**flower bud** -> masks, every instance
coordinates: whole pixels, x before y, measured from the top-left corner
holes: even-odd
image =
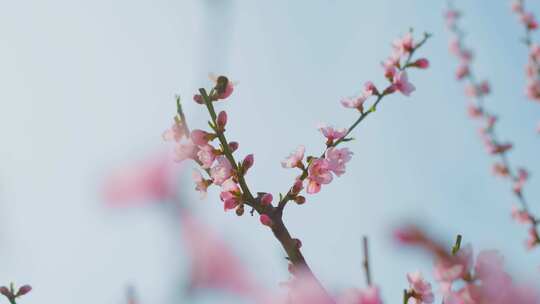
[[[377,89],[373,83],[374,82],[369,81],[365,83],[364,88],[365,92],[369,93],[373,95],[379,95],[379,93]]]
[[[303,188],[303,181],[299,179],[297,179],[294,184],[291,190],[292,194],[298,194]]]
[[[224,111],[222,111],[218,114],[217,119],[217,125],[218,129],[224,130],[222,129],[224,129],[227,122],[227,113]]]
[[[302,242],[298,239],[294,238],[293,240],[296,244],[296,248],[299,249],[302,247]]]
[[[29,285],[22,285],[24,286],[20,287],[16,295],[16,297],[22,296],[28,294],[32,289],[33,288]]]
[[[429,63],[428,59],[424,58],[421,58],[417,60],[413,63],[413,67],[414,66],[421,69],[427,69],[429,67]]]
[[[200,104],[204,104],[204,102],[203,98],[200,94],[195,94],[193,97],[193,99],[196,103]]]
[[[294,199],[295,202],[300,205],[305,203],[306,200],[304,196],[296,196]]]
[[[268,193],[267,193],[263,195],[261,199],[261,204],[266,206],[267,205],[271,205],[273,198],[272,194]]]
[[[253,166],[254,162],[254,155],[252,154],[248,154],[244,159],[242,163],[242,166],[244,170],[244,173]]]
[[[10,288],[8,288],[4,286],[3,286],[1,287],[0,288],[0,294],[1,294],[8,298],[13,298],[13,295],[9,289]]]
[[[231,151],[232,152],[233,152],[237,150],[239,146],[238,142],[233,142],[235,141],[231,142],[228,144],[229,148]]]
[[[266,214],[261,214],[260,217],[260,222],[264,225],[270,227],[272,227],[273,223],[272,219]]]

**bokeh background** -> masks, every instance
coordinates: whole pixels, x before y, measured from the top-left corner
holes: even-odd
[[[185,110],[193,127],[206,127],[206,112],[189,98],[201,86],[209,87],[208,72],[228,75],[239,83],[232,98],[218,107],[229,111],[229,138],[240,141],[240,154],[255,153],[255,166],[249,175],[249,184],[257,191],[285,191],[296,173],[281,169],[279,161],[300,143],[312,154],[321,152],[324,142],[314,126],[321,121],[346,127],[356,116],[339,105],[340,98],[360,92],[364,81],[384,82],[379,62],[390,53],[390,42],[413,26],[418,35],[425,30],[435,34],[420,54],[429,58],[433,66],[427,71],[413,71],[409,76],[418,89],[410,98],[393,95],[355,133],[356,140],[347,144],[355,153],[346,174],[314,196],[309,196],[306,205],[287,208],[285,219],[291,232],[303,241],[305,255],[323,283],[332,290],[364,285],[361,263],[361,235],[370,236],[373,278],[382,289],[386,302],[400,301],[407,271],[419,269],[431,275],[431,260],[416,252],[399,249],[390,242],[390,228],[405,220],[418,222],[449,243],[458,232],[476,248],[498,248],[506,257],[507,267],[523,281],[538,281],[539,250],[528,252],[524,249],[525,229],[512,221],[509,213],[513,198],[506,183],[490,176],[490,162],[477,136],[477,125],[466,117],[464,96],[452,73],[456,63],[448,54],[442,13],[444,1],[407,0],[351,1],[329,0],[295,1],[185,0],[123,1],[21,0],[4,2],[0,11],[0,139],[0,281],[32,284],[35,290],[20,303],[125,303],[125,286],[134,285],[142,303],[238,303],[237,299],[207,292],[187,299],[183,292],[188,267],[179,233],[176,213],[166,202],[114,209],[105,206],[101,192],[104,180],[116,167],[134,162],[168,149],[159,136],[170,124],[175,109],[174,94],[186,97]],[[487,104],[501,116],[499,132],[517,145],[510,158],[533,172],[526,194],[538,213],[540,160],[540,139],[533,131],[540,115],[540,107],[526,100],[523,91],[526,50],[519,40],[523,31],[505,0],[488,1],[455,1],[465,12],[463,23],[469,32],[466,40],[475,47],[477,74],[490,80],[494,91]],[[264,286],[272,288],[288,277],[281,247],[257,218],[224,213],[214,190],[201,202],[187,178],[177,186],[183,200],[194,208],[196,214],[228,241]],[[528,3],[533,11],[540,12],[539,3]]]

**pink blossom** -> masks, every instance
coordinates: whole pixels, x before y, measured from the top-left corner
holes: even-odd
[[[489,83],[485,80],[481,82],[479,86],[479,89],[482,95],[486,95],[490,93],[491,90],[490,87]]]
[[[529,99],[536,100],[540,100],[540,80],[531,80],[533,81],[529,81],[526,87],[526,92],[525,92]]]
[[[377,95],[379,94],[378,90],[374,84],[370,81],[369,81],[364,84],[364,94],[373,95]]]
[[[415,89],[414,85],[408,81],[407,71],[401,71],[397,73],[396,74],[393,79],[393,86],[396,90],[400,91],[403,95],[408,96],[412,93]]]
[[[527,224],[531,224],[533,221],[533,219],[529,213],[525,210],[520,209],[514,205],[513,204],[511,214],[513,219],[517,221],[518,223]]]
[[[226,158],[225,156],[221,155],[216,158],[217,164],[209,170],[214,183],[218,185],[220,185],[232,175],[232,167],[230,163]]]
[[[499,274],[503,272],[502,268],[504,259],[496,250],[482,250],[478,255],[476,261],[475,268],[474,268],[476,276],[481,279],[489,278],[490,276]]]
[[[472,61],[473,57],[473,54],[471,50],[465,49],[460,49],[458,56],[462,64],[468,64]]]
[[[271,218],[267,215],[265,214],[261,214],[260,216],[260,220],[261,224],[265,225],[266,226],[271,227],[273,226],[273,222]]]
[[[231,177],[221,184],[221,189],[220,198],[224,205],[224,209],[227,210],[233,209],[237,207],[241,200],[241,192],[239,187],[235,181]]]
[[[531,226],[528,231],[528,238],[526,241],[526,246],[529,250],[534,248],[535,247],[540,243],[540,239],[537,232],[535,227],[533,226]]]
[[[536,43],[535,43],[530,46],[530,57],[535,61],[540,61],[540,45],[539,45]]]
[[[523,11],[523,6],[521,0],[513,0],[511,4],[511,10],[516,13],[522,13]]]
[[[194,129],[196,130],[192,130],[191,134],[191,138],[194,144],[201,146],[208,144],[208,141],[212,139],[213,135],[209,133],[199,129]]]
[[[200,161],[201,165],[202,168],[206,169],[210,168],[213,164],[215,159],[218,154],[217,150],[214,149],[214,147],[208,144],[204,144],[206,145],[199,146],[199,150],[197,153],[198,160]]]
[[[453,259],[441,258],[436,262],[435,267],[435,278],[439,281],[445,283],[450,283],[450,284],[454,281],[464,277],[470,272],[473,265],[473,254],[472,245],[468,244],[462,247],[457,253],[457,254]]]
[[[328,169],[334,173],[335,175],[340,176],[345,172],[345,165],[351,158],[353,153],[347,148],[342,148],[340,149],[332,147],[325,152],[325,157],[328,162]]]
[[[344,107],[349,108],[354,108],[362,112],[363,110],[363,105],[369,96],[363,95],[359,95],[361,96],[352,97],[348,97],[341,99],[341,103]]]
[[[448,27],[452,27],[454,26],[456,21],[459,17],[460,16],[459,12],[455,10],[449,9],[450,10],[446,11],[445,16],[446,23]]]
[[[197,155],[198,151],[198,147],[190,140],[192,139],[186,139],[176,145],[174,153],[175,155],[175,162],[179,162],[183,161],[187,159],[194,159]]]
[[[524,168],[519,168],[517,174],[518,174],[517,179],[514,184],[514,192],[519,193],[521,193],[522,189],[525,184],[527,180],[529,175],[527,170],[523,169]]]
[[[165,141],[172,141],[179,142],[182,138],[186,136],[186,135],[184,131],[185,130],[183,124],[179,119],[175,118],[175,121],[171,127],[171,128],[163,132],[162,137]]]
[[[489,143],[487,146],[488,152],[491,154],[503,154],[512,149],[513,145],[510,143],[501,144],[495,143]]]
[[[334,140],[338,140],[340,139],[346,135],[348,130],[346,128],[342,128],[336,129],[334,127],[325,125],[320,125],[319,129],[326,138],[327,138],[328,142],[333,142]]]
[[[414,48],[414,43],[413,38],[411,33],[407,33],[401,38],[395,40],[393,44],[393,46],[397,52],[400,56],[407,54],[409,54]]]
[[[181,230],[185,245],[185,249],[191,261],[189,265],[191,266],[190,279],[190,288],[207,289],[215,289],[232,292],[244,296],[251,297],[260,290],[255,282],[254,278],[249,274],[242,261],[235,256],[228,244],[216,236],[213,231],[206,227],[189,214],[183,213],[181,217]]]
[[[308,182],[307,193],[312,194],[319,192],[322,184],[329,184],[332,180],[332,175],[330,171],[329,163],[326,159],[316,158],[310,164],[308,168],[308,176],[307,178]]]
[[[477,97],[480,95],[477,87],[471,84],[469,84],[465,86],[465,95],[468,97]]]
[[[470,104],[468,107],[468,113],[471,118],[477,118],[482,117],[483,113],[482,109],[474,105],[475,104]]]
[[[504,164],[500,163],[495,163],[492,167],[492,171],[495,176],[506,177],[510,176],[509,175],[509,170]]]
[[[285,168],[290,168],[299,167],[302,165],[302,161],[304,157],[305,149],[306,148],[302,145],[301,145],[292,153],[284,160],[281,163],[282,167]]]
[[[428,304],[433,303],[434,299],[434,295],[432,291],[431,284],[425,281],[421,273],[417,271],[418,272],[408,273],[407,276],[407,280],[409,281],[410,287],[413,292],[413,296],[418,304],[424,303]]]
[[[460,80],[464,78],[470,74],[469,66],[464,64],[461,64],[456,71],[456,77],[459,81]]]
[[[354,289],[346,291],[339,299],[338,304],[382,304],[382,300],[380,296],[379,289],[375,286],[370,286],[363,290]]]
[[[210,183],[210,182],[204,179],[198,170],[193,170],[192,175],[193,181],[195,182],[196,186],[196,188],[195,189],[201,193],[201,198],[203,198],[205,197],[207,193],[207,189]]]
[[[170,159],[161,154],[160,156],[150,158],[134,164],[129,164],[116,169],[106,180],[104,184],[103,192],[106,202],[112,206],[117,206],[143,202],[152,201],[161,201],[169,199],[173,196],[176,191],[175,167],[170,164]]]
[[[454,38],[450,40],[448,48],[450,53],[455,55],[458,56],[461,52],[461,44],[459,40]]]
[[[538,28],[538,24],[533,14],[529,12],[525,13],[522,13],[521,16],[521,22],[530,30],[534,30]]]

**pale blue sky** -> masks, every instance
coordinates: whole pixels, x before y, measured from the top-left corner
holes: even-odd
[[[302,206],[290,206],[285,217],[292,234],[303,240],[305,257],[330,290],[363,285],[360,238],[365,234],[370,235],[374,282],[381,285],[386,303],[399,302],[407,271],[418,269],[430,272],[431,261],[413,252],[398,250],[389,242],[389,228],[404,219],[421,221],[449,240],[458,232],[476,248],[500,248],[513,272],[537,275],[540,251],[526,253],[522,245],[527,231],[510,220],[509,211],[513,199],[505,183],[490,176],[489,161],[477,136],[477,126],[466,117],[461,85],[453,81],[454,62],[447,53],[447,35],[441,18],[444,1],[409,0],[351,1],[329,0],[295,1],[199,1],[22,0],[5,2],[0,14],[0,78],[1,84],[0,136],[4,140],[0,152],[0,280],[32,284],[35,289],[22,303],[122,303],[125,284],[135,283],[143,303],[180,303],[179,291],[186,268],[175,220],[167,208],[152,207],[113,212],[103,208],[98,191],[104,176],[118,164],[136,160],[165,147],[159,136],[174,114],[174,94],[189,97],[199,86],[208,86],[207,72],[223,73],[240,82],[231,100],[218,106],[229,111],[229,137],[240,142],[240,154],[255,153],[255,164],[248,181],[255,191],[284,192],[295,173],[281,169],[279,161],[300,143],[312,154],[321,152],[323,140],[314,127],[321,121],[346,127],[356,116],[339,105],[339,98],[358,92],[365,81],[383,82],[379,63],[390,53],[390,42],[410,28],[435,34],[420,54],[432,60],[429,71],[414,71],[409,76],[418,89],[410,98],[391,96],[354,134],[357,140],[347,144],[355,153],[346,173]],[[540,172],[540,138],[532,132],[540,116],[540,108],[523,97],[525,49],[518,41],[522,31],[505,0],[489,1],[455,1],[466,12],[464,22],[478,59],[475,65],[479,77],[488,77],[494,90],[487,104],[501,116],[500,131],[502,138],[511,138],[516,146],[511,159],[528,167],[533,175],[526,193],[535,211],[540,194],[536,173]],[[288,278],[282,251],[269,232],[254,218],[224,214],[213,190],[205,201],[199,203],[190,183],[178,185],[205,220],[233,244],[264,285],[271,287]],[[206,113],[197,104],[187,103],[186,112],[193,126],[205,127]],[[214,297],[191,301],[213,303]]]

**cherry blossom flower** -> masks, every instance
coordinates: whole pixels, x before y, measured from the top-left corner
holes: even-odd
[[[363,95],[359,95],[361,96],[352,97],[348,97],[341,99],[341,103],[344,107],[349,108],[353,108],[358,110],[362,112],[363,110],[363,105],[369,96]]]
[[[182,141],[176,145],[174,153],[175,155],[175,161],[177,162],[181,162],[187,159],[194,159],[197,155],[198,151],[198,147],[190,140],[192,139],[187,139],[183,141]]]
[[[314,194],[319,192],[322,184],[329,184],[332,180],[332,176],[329,163],[326,159],[316,158],[310,164],[308,168],[308,176],[307,178],[308,182],[307,193]]]
[[[213,164],[215,160],[218,155],[218,151],[212,146],[208,144],[204,144],[206,145],[199,146],[199,150],[197,153],[197,157],[201,164],[202,168],[206,169],[210,168]]]
[[[228,210],[236,208],[241,201],[241,192],[239,187],[235,181],[231,177],[221,184],[221,189],[220,198],[224,204],[224,210]]]
[[[170,141],[179,142],[182,138],[186,136],[185,131],[184,132],[185,128],[182,122],[177,118],[175,118],[175,120],[171,128],[163,132],[162,137],[165,141]]]
[[[513,205],[512,208],[511,214],[513,219],[517,221],[518,223],[527,224],[531,224],[533,221],[533,219],[529,213],[525,210],[523,210]]]
[[[282,167],[285,168],[290,168],[301,167],[303,158],[304,158],[305,148],[302,144],[284,160],[281,163]]]
[[[414,48],[414,43],[413,38],[411,33],[410,32],[406,34],[401,38],[397,39],[393,42],[393,46],[399,56],[402,56],[410,53]]]
[[[431,284],[425,281],[421,273],[417,271],[418,272],[408,273],[407,276],[407,280],[409,281],[410,287],[412,291],[412,296],[417,304],[425,303],[428,304],[433,303],[434,299],[434,293],[433,295]]]
[[[209,140],[213,139],[214,135],[204,131],[202,130],[196,129],[191,131],[191,139],[193,143],[199,146],[203,146],[208,144]]]
[[[363,290],[353,289],[346,291],[337,302],[339,304],[382,304],[382,301],[379,290],[376,286],[369,286]]]
[[[334,140],[338,140],[342,138],[347,134],[347,130],[346,128],[342,128],[336,129],[334,127],[323,124],[319,125],[319,129],[326,138],[329,143],[333,142]]]
[[[190,283],[190,288],[195,289],[214,289],[232,292],[239,295],[250,297],[259,292],[260,288],[256,285],[256,281],[246,269],[243,264],[232,251],[230,247],[210,230],[188,213],[184,212],[181,217],[181,231],[186,247],[187,254],[191,260]]]
[[[123,206],[129,204],[152,201],[158,202],[170,199],[176,191],[176,168],[170,164],[170,159],[164,155],[160,155],[136,163],[123,166],[115,170],[105,181],[103,192],[106,203],[112,206]]]
[[[351,158],[353,153],[347,148],[342,148],[340,149],[332,147],[325,152],[325,157],[328,162],[328,169],[334,173],[335,175],[340,176],[345,172],[345,165]]]
[[[201,193],[201,198],[202,198],[206,197],[207,191],[208,186],[211,184],[211,181],[205,180],[198,170],[193,170],[192,173],[192,178],[196,185],[195,189]]]
[[[218,185],[220,185],[232,175],[232,167],[230,163],[226,158],[225,156],[221,155],[216,158],[217,164],[209,170],[214,183]]]
[[[410,96],[410,95],[415,89],[414,85],[408,81],[407,71],[401,71],[397,73],[396,73],[393,78],[393,87],[404,95],[406,96]]]

